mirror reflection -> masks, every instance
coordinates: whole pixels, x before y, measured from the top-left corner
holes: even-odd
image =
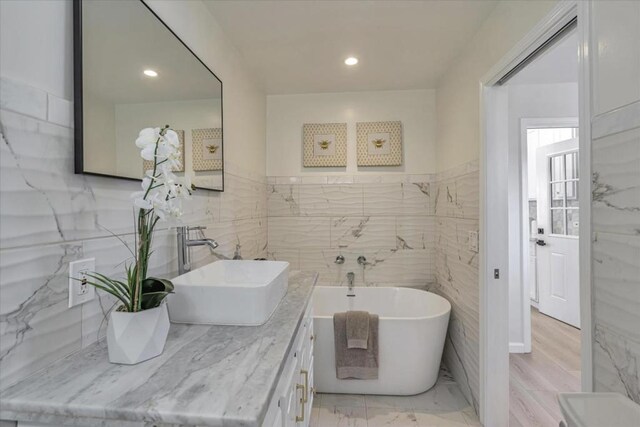
[[[222,82],[188,49],[142,1],[83,1],[81,16],[81,63],[76,62],[76,71],[82,74],[81,95],[82,103],[76,102],[76,109],[81,105],[82,123],[77,143],[81,144],[81,165],[76,164],[76,172],[104,175],[132,179],[141,179],[152,163],[142,159],[139,150],[134,143],[141,128],[169,126],[177,132],[181,143],[181,167],[174,170],[178,175],[187,174],[196,187],[223,191]],[[76,45],[76,61],[80,55]]]

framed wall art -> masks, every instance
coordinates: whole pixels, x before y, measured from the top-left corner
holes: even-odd
[[[204,129],[192,129],[192,149],[193,171],[217,171],[222,170],[222,153],[223,149],[222,142],[222,128],[208,128]]]
[[[303,167],[346,167],[347,161],[347,123],[319,123],[317,124],[303,124]]]
[[[361,122],[356,124],[357,142],[357,162],[358,166],[398,166],[402,165],[402,123],[399,121],[387,121],[383,122]]]
[[[172,172],[184,172],[185,165],[184,162],[185,137],[185,130],[175,130],[176,134],[177,133],[180,145],[180,164],[181,164],[180,168],[174,168]],[[153,170],[154,161],[143,160],[143,176],[147,170]]]

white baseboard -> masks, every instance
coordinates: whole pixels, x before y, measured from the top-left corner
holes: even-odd
[[[509,345],[509,352],[512,353],[525,353],[525,348],[524,343],[520,343],[516,342],[517,343],[510,342]]]
[[[533,307],[537,309],[539,308],[538,306],[538,302],[532,299],[530,301],[532,307]]]

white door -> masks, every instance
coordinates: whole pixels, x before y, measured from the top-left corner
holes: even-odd
[[[539,292],[539,308],[540,312],[580,328],[579,267],[579,201],[578,194],[579,182],[578,139],[571,139],[542,147],[537,150],[537,173],[538,189],[537,216],[538,220],[537,249],[537,269]]]

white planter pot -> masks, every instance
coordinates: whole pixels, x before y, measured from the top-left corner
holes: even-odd
[[[136,364],[160,355],[163,351],[170,325],[166,303],[164,303],[156,308],[133,313],[112,311],[108,325],[107,336],[109,359],[110,363],[127,364]]]

